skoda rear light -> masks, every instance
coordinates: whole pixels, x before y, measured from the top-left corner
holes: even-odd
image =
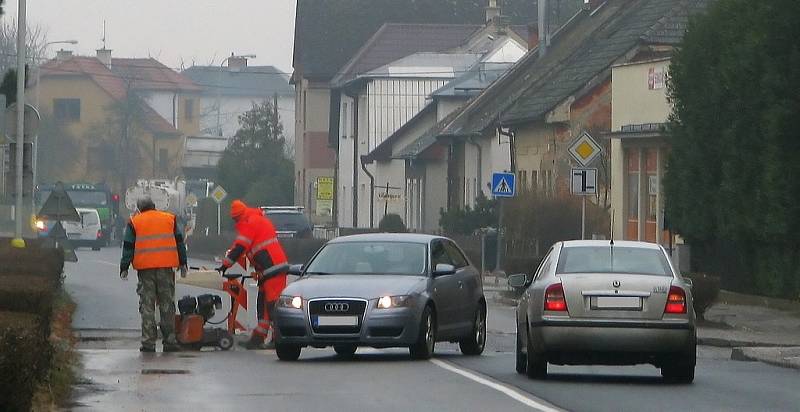
[[[567,311],[567,305],[564,293],[562,283],[559,283],[548,286],[545,292],[544,307],[544,311]]]
[[[668,295],[664,313],[671,314],[683,314],[687,313],[687,308],[686,295],[685,291],[681,288],[676,286],[671,286],[670,290]]]

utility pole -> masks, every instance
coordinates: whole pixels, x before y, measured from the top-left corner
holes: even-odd
[[[16,159],[16,187],[15,220],[15,236],[12,242],[12,246],[18,248],[25,248],[25,242],[22,236],[23,222],[24,217],[23,208],[23,195],[24,191],[23,184],[24,140],[25,87],[25,71],[26,49],[25,39],[26,35],[26,0],[19,0],[18,11],[17,38],[17,114]]]
[[[548,0],[538,0],[538,30],[539,40],[538,49],[540,58],[545,56],[550,43],[549,26],[549,15]]]

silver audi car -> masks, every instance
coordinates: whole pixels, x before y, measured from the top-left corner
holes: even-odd
[[[532,378],[546,378],[548,364],[571,365],[581,364],[626,365],[649,363],[661,369],[662,376],[667,380],[688,383],[693,381],[696,361],[696,333],[690,281],[679,276],[663,247],[651,243],[622,241],[561,241],[551,248],[534,274],[510,275],[508,281],[511,286],[524,289],[517,311],[516,371]]]
[[[461,249],[450,239],[436,236],[409,234],[368,234],[337,238],[324,245],[306,266],[293,265],[289,272],[301,277],[288,285],[278,302],[274,315],[277,357],[282,360],[297,360],[303,347],[333,347],[339,356],[352,356],[360,345],[379,348],[396,347],[409,347],[412,358],[425,359],[432,356],[436,341],[458,342],[465,355],[480,355],[485,347],[487,309],[480,276]]]

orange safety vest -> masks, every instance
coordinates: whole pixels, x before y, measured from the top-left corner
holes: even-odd
[[[151,210],[139,214],[130,219],[135,233],[135,245],[133,263],[133,267],[138,270],[161,268],[174,268],[179,266],[179,258],[175,236],[176,217],[172,214],[155,210]]]

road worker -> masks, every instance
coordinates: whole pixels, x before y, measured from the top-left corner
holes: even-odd
[[[243,202],[239,200],[233,200],[231,207],[230,215],[235,222],[237,236],[218,270],[224,273],[229,268],[246,256],[259,275],[272,266],[287,263],[287,257],[282,247],[278,241],[276,231],[272,223],[259,208],[250,208]],[[286,273],[281,273],[266,279],[259,279],[260,284],[257,301],[258,326],[254,330],[249,341],[245,346],[249,349],[274,349],[274,343],[271,339],[265,346],[265,340],[269,334],[271,314],[281,293],[286,286],[287,278]]]
[[[142,198],[137,203],[138,213],[129,220],[125,231],[120,269],[120,278],[127,281],[130,264],[137,270],[138,281],[137,290],[142,326],[141,352],[156,352],[157,330],[155,318],[155,309],[157,304],[160,316],[160,325],[164,352],[172,352],[180,350],[176,340],[175,329],[175,269],[179,268],[181,276],[185,278],[188,270],[186,250],[182,233],[173,214],[156,210],[153,201],[149,198]]]

